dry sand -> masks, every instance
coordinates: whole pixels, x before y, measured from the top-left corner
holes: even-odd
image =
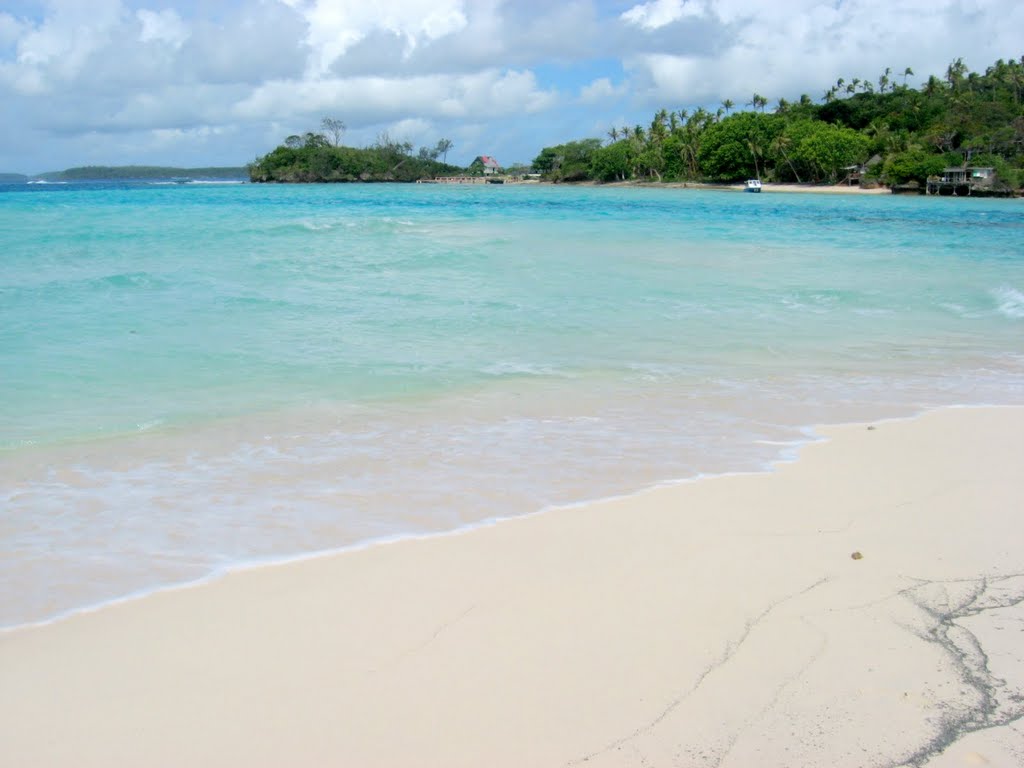
[[[836,184],[800,184],[764,182],[762,186],[764,192],[860,195],[892,194],[891,189],[884,187],[862,187],[858,185]],[[577,186],[590,186],[656,188],[689,189],[735,192],[746,192],[744,184],[717,184],[698,182],[643,182],[630,181],[599,184],[592,182],[583,182],[572,185]]]
[[[891,190],[886,187],[863,187],[856,185],[837,184],[831,185],[786,184],[778,183],[765,183],[762,188],[766,192],[808,193],[845,194],[876,195],[881,194],[891,194]],[[741,184],[737,189],[743,189]]]
[[[824,429],[831,440],[805,448],[801,459],[772,473],[710,479],[516,520],[451,536],[393,544],[281,566],[238,572],[202,586],[165,592],[49,624],[0,634],[0,766],[489,766],[939,766],[1024,764],[1024,442],[1024,408],[942,410],[913,420]]]

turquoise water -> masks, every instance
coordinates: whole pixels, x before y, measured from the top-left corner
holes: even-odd
[[[1024,403],[1024,202],[1014,201],[554,187],[152,185],[0,186],[0,626],[38,620],[139,591],[199,578],[232,565],[453,528],[702,474],[763,467],[808,439],[808,424],[901,415],[944,404]]]

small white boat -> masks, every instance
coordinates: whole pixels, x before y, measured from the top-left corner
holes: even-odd
[[[762,190],[762,182],[758,179],[750,179],[745,182],[745,192],[760,193]]]

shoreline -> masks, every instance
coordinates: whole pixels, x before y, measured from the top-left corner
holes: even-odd
[[[1010,574],[1024,572],[1024,561],[1012,550],[1014,501],[1024,497],[1017,471],[1024,407],[965,406],[865,424],[820,427],[794,460],[776,463],[771,471],[720,475],[659,485],[630,495],[560,507],[444,533],[238,570],[35,626],[19,626],[0,633],[0,756],[24,765],[316,764],[344,759],[355,764],[491,765],[634,764],[748,764],[854,765],[872,761],[867,748],[919,765],[940,754],[937,764],[966,744],[980,755],[1013,755],[1013,723],[976,732],[942,752],[932,717],[970,710],[973,695],[945,682],[959,671],[947,648],[919,640],[907,627],[926,629],[929,606],[944,593],[947,607],[968,599],[958,585],[976,584],[974,622],[991,608],[1002,625],[1019,619],[1021,604],[989,592],[999,574],[1006,594],[1024,594]],[[987,624],[973,631],[992,663],[985,671],[1005,678],[1004,705],[1024,679],[1024,661],[1000,650],[1000,630]],[[929,509],[923,520],[905,510],[923,504]]]
[[[892,194],[892,190],[887,187],[862,188],[858,185],[851,186],[839,184],[835,185],[825,185],[763,182],[762,188],[763,192],[772,192],[806,194],[874,195],[885,194]],[[704,182],[647,182],[625,181],[604,183],[590,182],[574,182],[564,183],[565,186],[585,186],[627,188],[678,189],[689,189],[728,192],[746,192],[743,183],[721,184]],[[542,182],[554,186],[560,186],[551,182]]]
[[[822,430],[862,426],[868,422],[856,420],[817,424],[809,423],[790,427],[804,437],[797,440],[775,444],[778,450],[775,456],[757,468],[702,471],[690,476],[670,477],[617,493],[549,504],[524,512],[503,514],[462,523],[456,527],[416,532],[402,532],[353,541],[337,546],[282,555],[256,556],[225,564],[197,577],[139,588],[116,596],[62,610],[52,615],[12,624],[0,625],[0,640],[6,634],[47,627],[86,614],[92,614],[112,607],[147,599],[164,593],[203,587],[234,575],[267,568],[285,567],[307,561],[341,556],[370,549],[416,541],[424,541],[468,534],[508,522],[627,499],[658,490],[724,478],[769,475],[783,466],[797,462],[808,447],[828,440]],[[981,403],[977,404],[950,404],[913,409],[907,412],[887,415],[871,420],[873,424],[914,420],[930,412],[954,409],[980,409],[1014,407],[1004,404]],[[137,437],[132,434],[107,436],[112,439]]]
[[[402,533],[356,541],[345,545],[277,557],[252,558],[225,565],[197,578],[185,581],[161,584],[66,610],[48,617],[0,627],[0,641],[4,635],[43,628],[71,620],[80,615],[97,613],[112,607],[144,600],[163,593],[200,588],[227,578],[252,571],[285,567],[325,558],[342,557],[355,552],[406,543],[461,536],[516,520],[525,519],[623,500],[654,491],[723,478],[767,475],[787,464],[798,462],[801,452],[807,447],[828,440],[817,432],[823,425],[798,427],[808,437],[779,446],[779,455],[765,466],[758,469],[703,472],[693,476],[664,479],[651,484],[619,493],[548,505],[526,512],[490,517],[462,524],[454,528],[414,533]],[[951,405],[930,409],[910,415],[885,417],[872,422],[879,423],[917,418],[927,412],[949,408],[971,408],[1010,407],[995,405]],[[828,424],[828,428],[862,425],[861,421]]]

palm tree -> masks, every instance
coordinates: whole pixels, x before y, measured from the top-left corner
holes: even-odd
[[[442,156],[442,161],[446,163],[446,158],[447,154],[454,146],[453,142],[450,139],[444,138],[439,140],[436,146],[436,152]]]
[[[613,126],[607,133],[610,139],[613,143],[617,141],[619,137],[619,133],[618,128]]]
[[[889,76],[891,73],[891,67],[886,67],[884,73],[880,76],[878,81],[880,94],[885,92],[889,84]]]
[[[798,184],[802,182],[786,150],[792,146],[792,140],[783,133],[777,136],[773,141],[770,147],[771,151],[780,153],[786,161],[794,175]]]
[[[913,76],[914,73],[911,67],[906,67],[902,75],[904,80],[904,87],[906,87],[907,76]]]
[[[760,173],[758,160],[763,150],[759,140],[759,139],[752,137],[747,140],[747,145],[752,154],[755,166],[756,179],[760,179]]]
[[[714,121],[714,116],[703,107],[699,107],[694,113],[692,117],[693,122],[702,130]]]
[[[721,103],[722,108],[725,110],[726,114],[729,114],[731,110],[735,105],[732,99],[725,98]]]
[[[656,144],[662,143],[666,137],[666,127],[668,120],[667,110],[661,109],[656,114],[651,124],[648,134],[649,139]]]
[[[947,81],[954,89],[958,88],[963,77],[967,70],[966,66],[963,62],[962,58],[958,58],[948,66],[946,74]]]
[[[760,109],[763,113],[764,107],[768,104],[768,99],[755,92],[752,97],[752,100],[748,104],[752,106],[756,109]]]

